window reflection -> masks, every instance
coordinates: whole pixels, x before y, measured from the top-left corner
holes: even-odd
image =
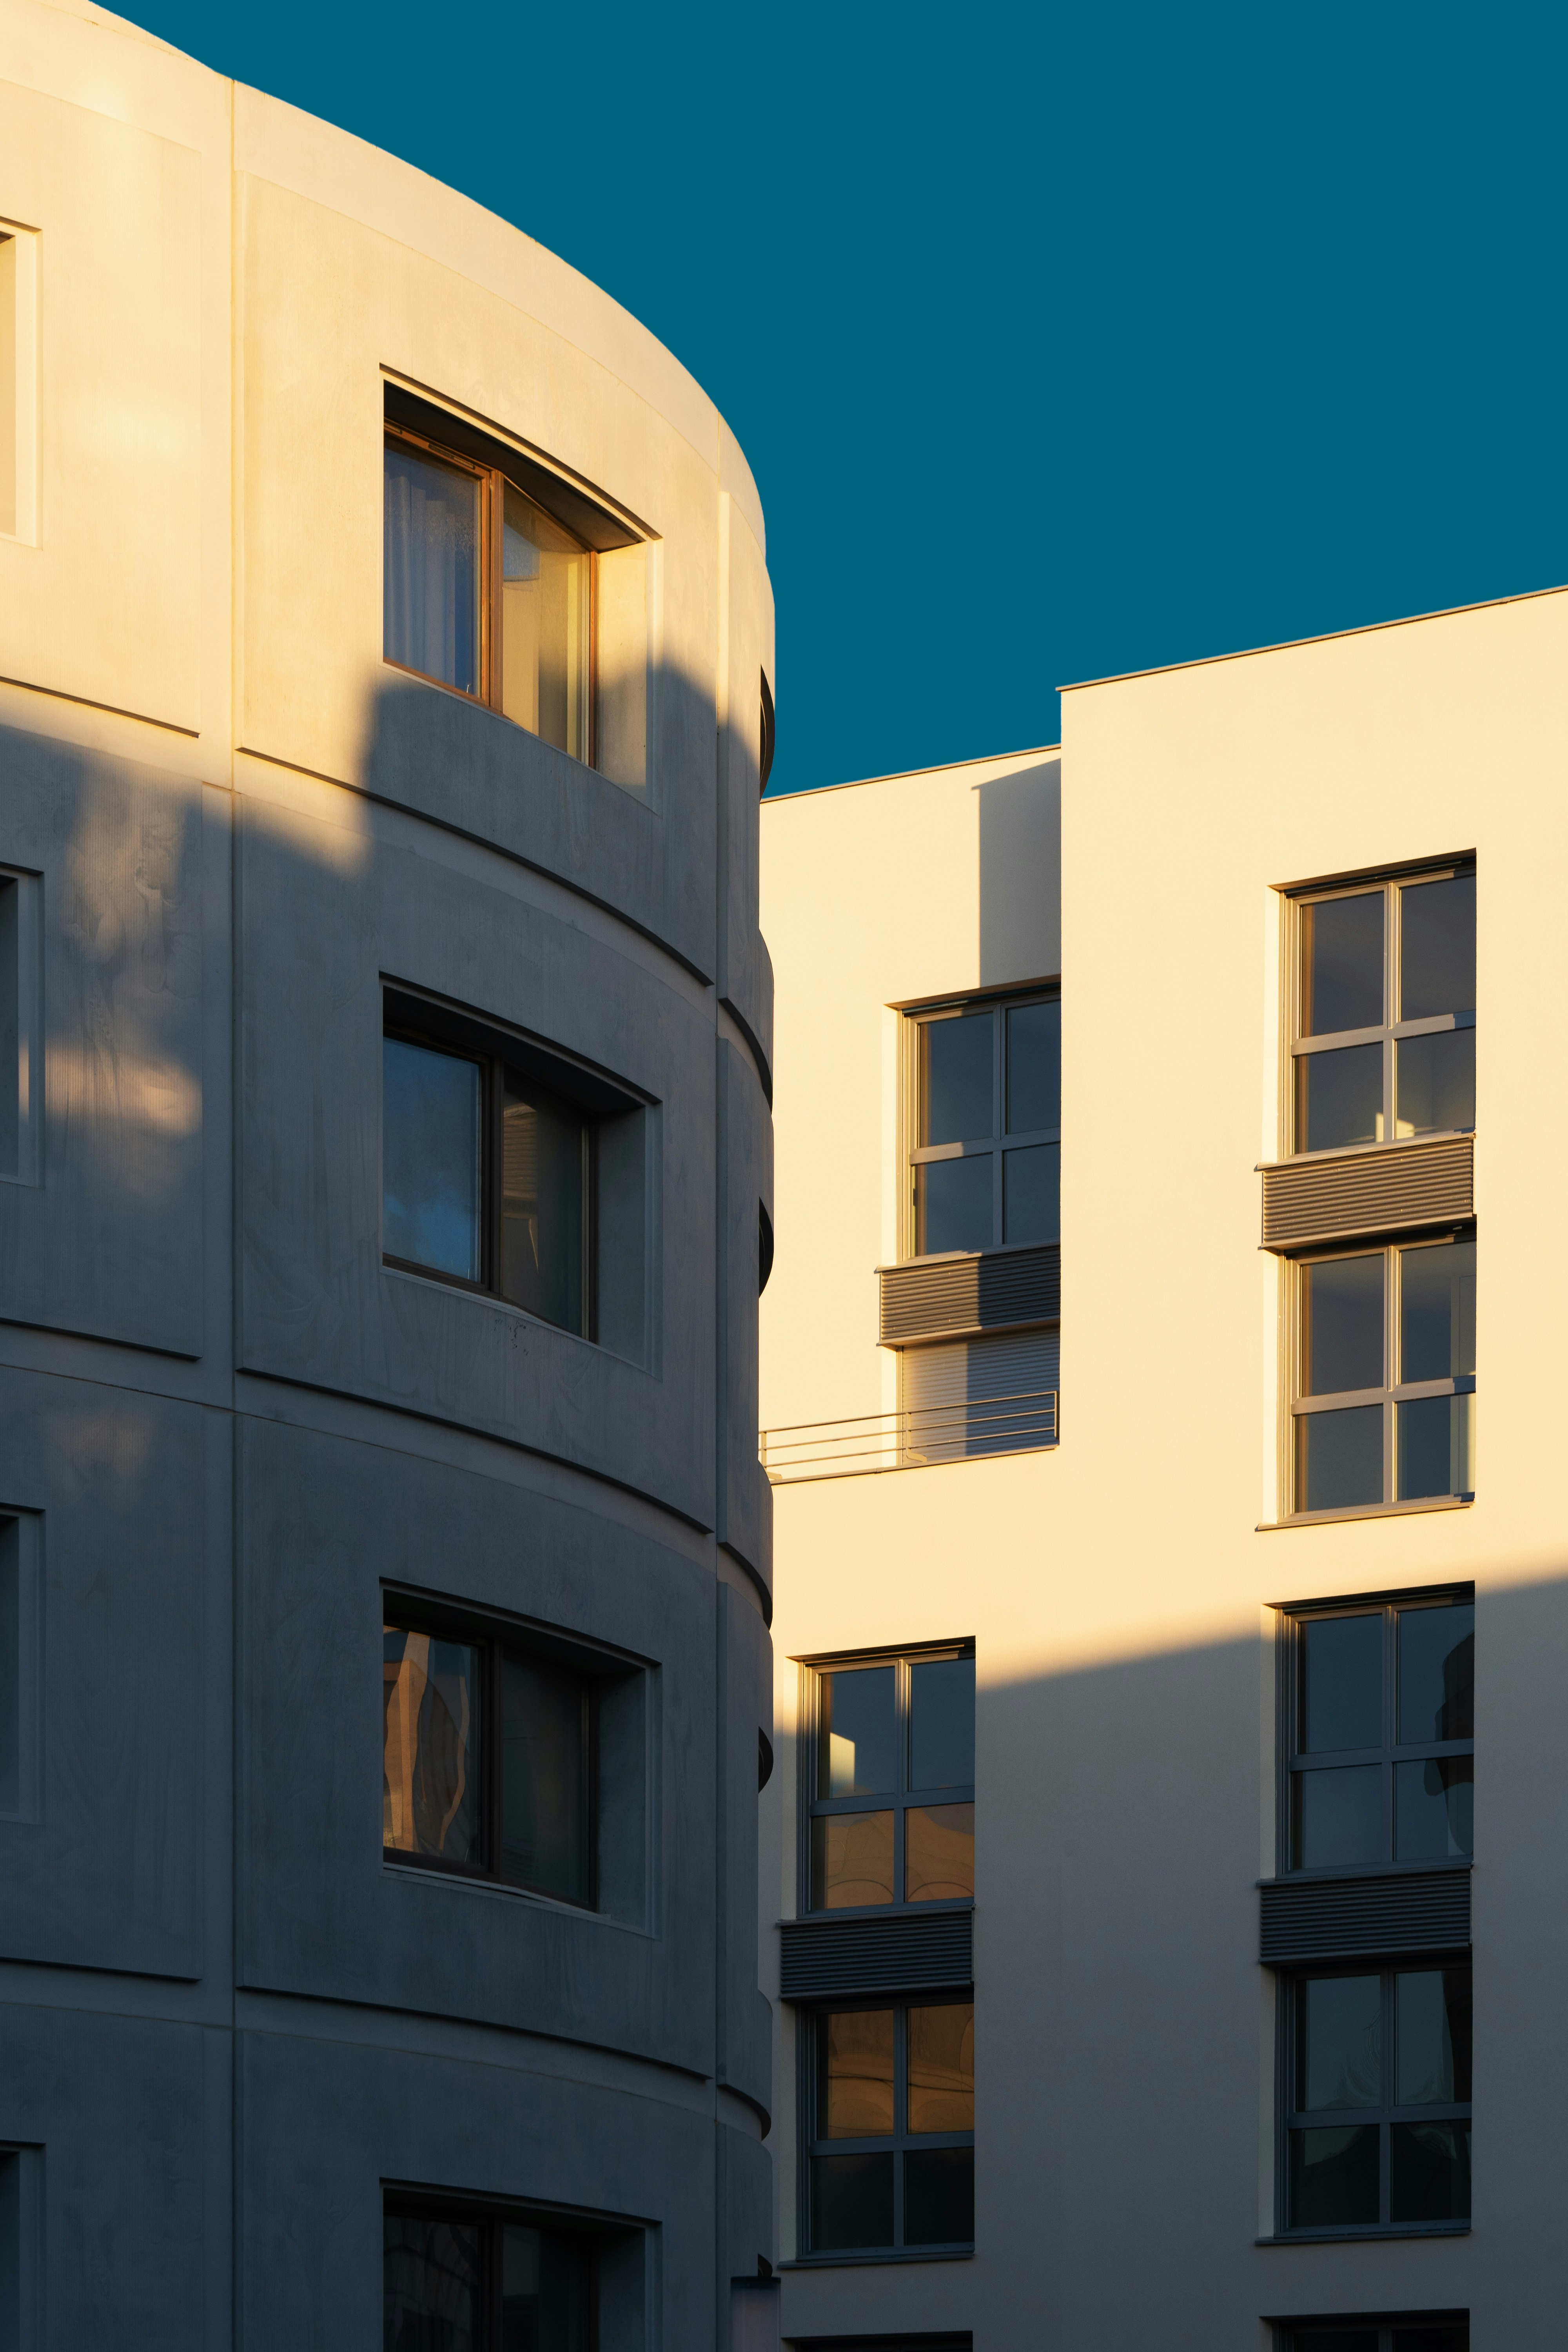
[[[908,2014],[908,2070],[909,2130],[912,2135],[972,2130],[974,2122],[973,2008],[970,2002],[910,2008]]]
[[[931,1807],[910,1807],[905,1813],[906,1866],[905,1899],[911,1903],[973,1897],[973,1803]]]
[[[894,1901],[894,1815],[890,1811],[862,1814],[833,1814],[818,1817],[813,1823],[813,1907],[826,1909],[886,1904]]]
[[[501,709],[507,717],[578,760],[588,760],[591,621],[591,559],[585,547],[509,482],[504,487],[501,639]]]
[[[820,2068],[818,2128],[820,2136],[831,2138],[890,2137],[894,2131],[894,2011],[890,2009],[832,2012],[820,2019],[817,2041]]]
[[[976,1251],[991,1247],[994,1233],[993,1157],[987,1153],[917,1164],[915,1171],[916,1255],[934,1255],[952,1250]]]
[[[909,1786],[917,1790],[972,1785],[974,1778],[974,1715],[975,1662],[972,1656],[918,1662],[910,1667],[910,1698]]]
[[[1297,1150],[1313,1151],[1368,1145],[1384,1140],[1383,1075],[1384,1049],[1380,1044],[1366,1045],[1300,1055],[1297,1058]]]
[[[993,1133],[994,1069],[994,1014],[989,1011],[921,1022],[918,1028],[919,1088],[918,1141],[921,1146],[980,1141]]]
[[[1060,1128],[1061,1006],[1058,999],[1010,1008],[1006,1015],[1007,1066],[1007,1131],[1024,1133]]]
[[[393,1037],[383,1038],[383,1249],[389,1255],[475,1282],[481,1280],[481,1158],[483,1074],[478,1062]]]
[[[1304,905],[1301,910],[1302,980],[1301,1034],[1316,1035],[1380,1025],[1384,1018],[1384,893],[1381,889]]]
[[[1401,978],[1399,1018],[1405,1022],[1473,1010],[1476,1003],[1476,877],[1472,874],[1405,887],[1400,893]]]
[[[1304,1394],[1321,1395],[1383,1387],[1384,1376],[1384,1261],[1382,1253],[1310,1263],[1301,1269],[1301,1334]]]
[[[384,1629],[384,1845],[394,1850],[467,1865],[482,1860],[479,1776],[479,1651],[470,1645],[389,1625]]]
[[[501,1290],[507,1298],[561,1328],[579,1333],[585,1331],[584,1240],[591,1129],[581,1114],[559,1097],[510,1069],[506,1072],[502,1116]]]
[[[895,1669],[889,1665],[830,1672],[820,1676],[818,1685],[819,1723],[818,1793],[833,1798],[893,1790],[897,1784],[897,1747],[895,1730]]]

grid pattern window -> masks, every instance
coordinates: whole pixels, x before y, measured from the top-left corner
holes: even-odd
[[[1338,2316],[1278,2322],[1275,2337],[1278,2352],[1469,2352],[1468,2313],[1448,2311],[1391,2315]]]
[[[1284,1622],[1287,1692],[1284,1842],[1290,1871],[1338,1871],[1468,1859],[1472,1851],[1474,1748],[1474,1603],[1467,1595],[1436,1594],[1382,1604],[1294,1615]]]
[[[1060,1086],[1060,1002],[1054,994],[986,1003],[965,1003],[910,1015],[912,1058],[910,1160],[910,1253],[914,1257],[1055,1241],[1059,1238]]]
[[[1454,865],[1416,876],[1346,886],[1298,898],[1296,1015],[1291,1050],[1293,1149],[1299,1153],[1352,1149],[1475,1128],[1476,874],[1472,865]]]
[[[384,2210],[384,2345],[386,2352],[599,2352],[600,2345],[642,2344],[639,2232],[602,2223],[501,2210],[470,2210],[456,2200],[388,2191]]]
[[[1448,2230],[1468,2225],[1470,2210],[1471,1981],[1468,1967],[1407,1966],[1294,1977],[1284,1983],[1287,2094],[1284,2229],[1290,2234],[1352,2235]]]
[[[891,1906],[970,1903],[973,1898],[975,1664],[973,1651],[912,1654],[816,1668],[807,1678],[811,1713],[806,1908],[813,1911],[866,1910]]]
[[[1350,1509],[1473,1494],[1476,1379],[1476,1243],[1473,1234],[1411,1244],[1354,1249],[1296,1262],[1295,1378],[1291,1410],[1293,1498],[1297,1513]]]
[[[825,2010],[811,2016],[808,2148],[808,2249],[811,2253],[843,2255],[931,2250],[967,2251],[973,2240],[973,2007],[970,2001],[899,2002],[890,2006]]]

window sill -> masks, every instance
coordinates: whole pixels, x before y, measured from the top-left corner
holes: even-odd
[[[1470,2221],[1360,2229],[1328,2230],[1314,2231],[1289,2231],[1254,2240],[1255,2245],[1263,2248],[1354,2243],[1380,2243],[1393,2241],[1470,2235],[1472,2227]]]
[[[1400,1516],[1418,1515],[1471,1507],[1476,1498],[1473,1490],[1458,1495],[1428,1497],[1287,1515],[1273,1522],[1258,1523],[1256,1532],[1273,1532],[1300,1528]]]
[[[777,2264],[778,2271],[789,2271],[912,2264],[937,2262],[959,2262],[975,2259],[973,2244],[942,2249],[896,2249],[884,2251],[816,2254],[794,2258]]]

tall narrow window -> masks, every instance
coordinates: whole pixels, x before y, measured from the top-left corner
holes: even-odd
[[[503,545],[501,569],[500,706],[505,717],[584,762],[589,756],[592,593],[591,556],[584,547],[523,493],[505,482],[503,494]]]
[[[973,2239],[973,2003],[950,2000],[822,2011],[810,2021],[815,2054],[809,2158],[809,2249],[814,2254],[965,2246]]]
[[[1287,1984],[1289,2090],[1287,2134],[1286,2226],[1292,2233],[1340,2235],[1452,2226],[1467,2222],[1470,2212],[1471,1988],[1469,1968],[1414,1967],[1303,1976]]]
[[[36,1183],[38,1173],[40,992],[38,943],[39,884],[37,876],[0,870],[0,1180]]]
[[[1295,1508],[1306,1514],[1473,1493],[1476,1370],[1476,1242],[1465,1237],[1403,1246],[1363,1249],[1302,1261],[1297,1266],[1297,1382],[1293,1406]]]
[[[1059,1235],[1060,1080],[1060,1003],[1054,994],[1027,1000],[953,1006],[913,1016],[913,1121],[910,1146],[911,1255],[917,1256],[1055,1241]]]
[[[974,1798],[974,1662],[973,1654],[938,1654],[827,1667],[814,1675],[816,1731],[810,1806],[810,1851],[806,1907],[818,1911],[970,1901],[973,1895]]]

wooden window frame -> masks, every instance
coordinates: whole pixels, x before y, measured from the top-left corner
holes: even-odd
[[[816,2264],[856,2263],[871,2257],[885,2260],[960,2259],[973,2251],[974,2240],[907,2243],[904,2237],[905,2158],[910,2153],[974,2147],[974,2130],[913,2134],[908,2128],[908,2018],[910,2011],[948,2007],[974,2009],[973,1992],[898,1993],[826,2000],[801,2011],[799,2033],[801,2129],[800,2240],[802,2257]],[[829,2138],[819,2135],[820,2051],[824,2021],[831,2015],[890,2011],[894,2018],[894,2132],[890,2135]],[[888,2154],[893,2158],[893,2236],[890,2244],[859,2249],[816,2249],[811,2242],[813,2162],[821,2157]]]
[[[1059,1244],[1059,1234],[1026,1243],[1005,1242],[1005,1160],[1010,1150],[1061,1144],[1061,1127],[1013,1132],[1006,1126],[1006,1013],[1039,1003],[1061,1003],[1060,982],[1048,982],[1010,991],[989,991],[904,1007],[905,1178],[900,1255],[904,1262],[925,1263],[946,1255],[973,1256],[974,1252],[923,1252],[919,1249],[918,1170],[922,1166],[951,1160],[987,1156],[992,1158],[992,1237],[984,1250],[1052,1247]],[[936,1021],[964,1017],[984,1012],[1002,1015],[994,1022],[991,1133],[986,1137],[923,1147],[919,1141],[921,1114],[920,1030]]]
[[[975,1803],[973,1782],[939,1790],[911,1790],[908,1786],[912,1668],[919,1665],[975,1656],[974,1643],[962,1642],[803,1661],[800,1707],[801,1822],[799,1916],[824,1919],[880,1919],[973,1909],[973,1897],[942,1897],[911,1903],[901,1894],[889,1904],[829,1908],[816,1906],[813,1874],[813,1824],[823,1818],[891,1811],[894,1814],[893,1873],[895,1888],[905,1887],[906,1813],[935,1803]],[[895,1738],[898,1759],[898,1785],[894,1791],[837,1799],[818,1797],[816,1784],[823,1676],[837,1672],[890,1666],[895,1669]]]

